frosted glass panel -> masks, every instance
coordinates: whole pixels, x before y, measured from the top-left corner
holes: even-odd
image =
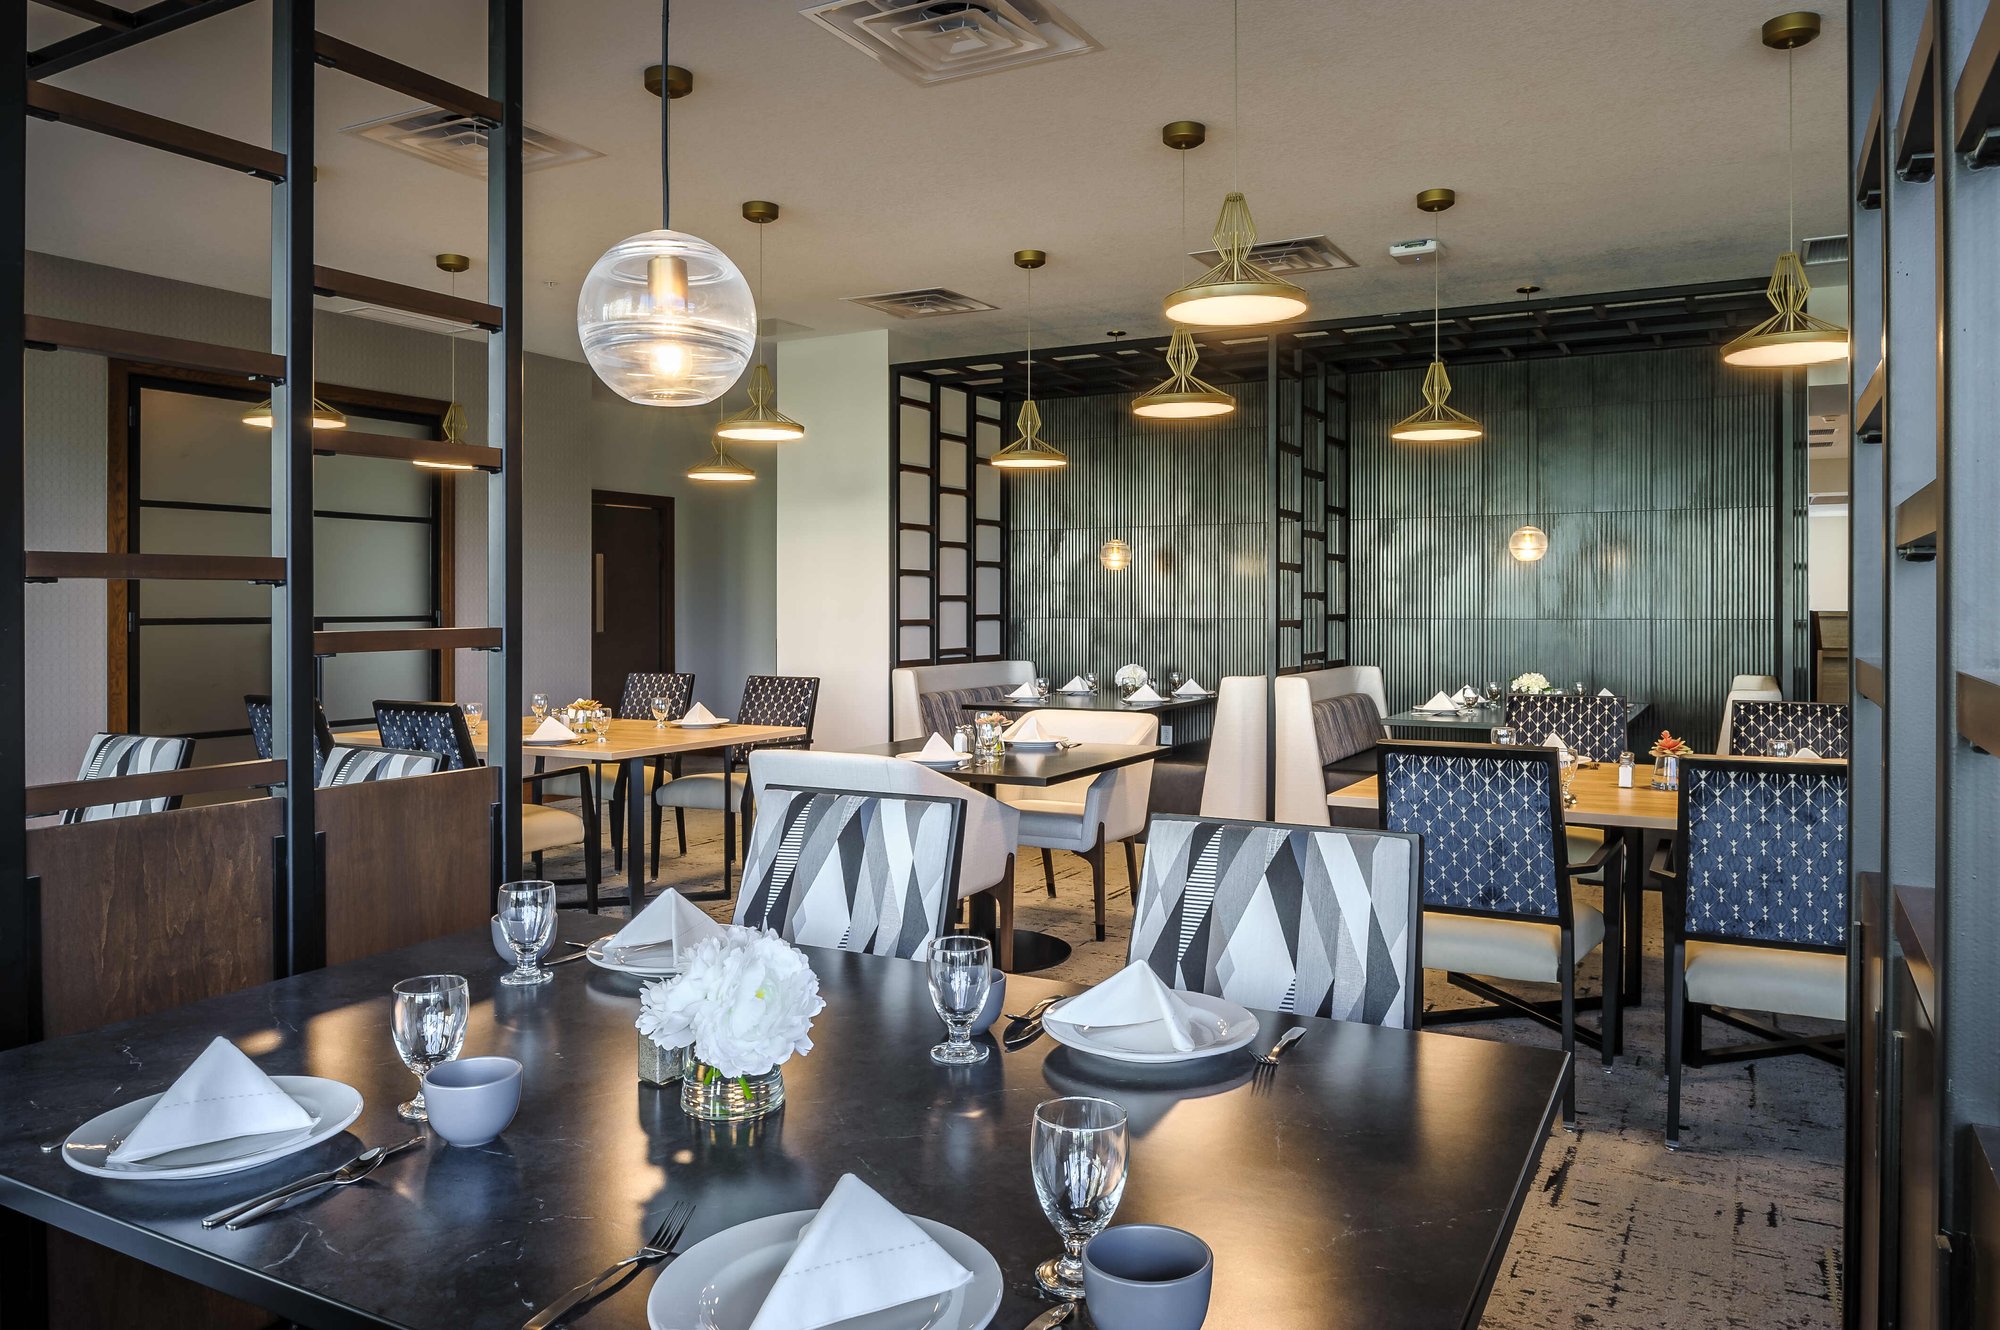
[[[433,652],[390,652],[335,656],[322,661],[322,703],[335,726],[352,723],[373,724],[373,704],[375,700],[431,700]],[[343,629],[406,628],[407,624],[383,623],[342,625]]]
[[[319,575],[315,609],[320,616],[371,615],[429,615],[433,603],[431,559],[432,528],[428,524],[320,517],[314,522]]]
[[[964,439],[967,428],[967,397],[964,390],[946,387],[940,390],[938,406],[940,414],[940,428],[942,433]]]
[[[904,531],[899,532],[900,568],[906,570],[928,570],[930,566],[930,547],[928,537],[924,532]]]
[[[140,669],[138,729],[145,734],[166,735],[248,728],[242,699],[245,694],[269,692],[270,633],[267,625],[146,626],[139,631]],[[207,762],[206,753],[196,753],[197,762]]]
[[[243,425],[240,417],[253,404],[230,399],[143,388],[139,392],[141,499],[269,507],[271,431]]]
[[[263,556],[269,555],[269,518],[265,515],[178,509],[142,508],[139,513],[136,547],[144,552]],[[137,606],[143,618],[212,618],[269,617],[272,589],[244,583],[184,581],[148,581],[135,584]]]

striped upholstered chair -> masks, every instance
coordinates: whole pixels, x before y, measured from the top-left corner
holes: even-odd
[[[1255,1008],[1405,1028],[1417,1024],[1422,987],[1418,953],[1420,842],[1413,835],[1163,815],[1152,818],[1128,960],[1143,960],[1170,987],[1222,997]]]
[[[430,774],[439,770],[440,760],[436,754],[424,751],[337,744],[329,748],[318,785],[325,788]]]
[[[1844,762],[1778,759],[1690,758],[1681,767],[1675,873],[1662,871],[1667,981],[1665,1059],[1668,1071],[1667,1145],[1678,1149],[1681,1067],[1801,1052],[1841,1066],[1840,1036],[1789,1034],[1750,1020],[1742,1012],[1761,1012],[1837,1021],[1846,1021],[1848,765]],[[1705,1049],[1701,1030],[1706,1019],[1764,1037],[1765,1042]]]
[[[1727,753],[1737,756],[1762,756],[1769,753],[1772,739],[1788,739],[1799,749],[1810,749],[1817,757],[1845,760],[1850,756],[1850,721],[1848,704],[1795,701],[1737,700],[1734,704]]]
[[[86,781],[185,769],[190,764],[194,741],[187,738],[98,733],[89,742],[77,780]],[[173,810],[181,804],[177,796],[66,809],[60,821],[67,825]]]
[[[922,960],[934,939],[945,933],[956,900],[966,798],[962,796],[819,789],[767,783],[759,790],[760,805],[735,923],[774,931],[791,942]]]

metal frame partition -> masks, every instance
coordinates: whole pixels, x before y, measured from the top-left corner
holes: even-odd
[[[9,49],[0,122],[0,195],[8,200],[0,230],[0,307],[10,311],[0,355],[0,463],[20,476],[25,454],[25,349],[73,352],[250,378],[272,385],[272,547],[270,558],[25,550],[23,490],[0,494],[0,695],[18,715],[25,705],[25,583],[70,578],[118,581],[165,578],[251,582],[272,586],[273,749],[280,755],[313,752],[316,665],[325,657],[344,653],[469,648],[492,651],[488,698],[495,717],[520,714],[522,367],[522,0],[489,0],[488,92],[475,93],[316,31],[316,0],[274,0],[272,7],[272,143],[265,149],[34,81],[239,6],[245,0],[165,1],[130,12],[93,4],[85,14],[99,26],[39,50]],[[31,115],[242,172],[272,183],[271,351],[256,351],[30,315],[25,308],[25,118]],[[314,82],[322,65],[440,107],[463,111],[487,127],[495,148],[489,155],[489,300],[477,303],[314,264]],[[489,473],[489,628],[314,630],[313,457],[334,454],[437,461],[444,454]],[[315,294],[347,295],[404,310],[459,319],[490,331],[489,446],[481,448],[345,431],[314,433],[310,426]],[[93,794],[106,801],[275,785],[284,799],[272,956],[278,977],[323,965],[327,954],[326,900],[311,780],[290,780],[289,763],[279,759],[93,782]],[[27,874],[27,816],[54,810],[76,795],[75,782],[29,788],[19,726],[0,739],[0,1047],[32,1042],[43,1035],[39,884]],[[518,727],[497,724],[489,760],[500,778],[493,818],[497,876],[512,876],[522,864]],[[76,15],[77,5],[37,1]]]

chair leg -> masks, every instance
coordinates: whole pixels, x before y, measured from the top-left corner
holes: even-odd
[[[684,857],[687,853],[687,844],[685,814],[685,810],[677,807],[675,816],[678,854]]]
[[[1125,839],[1123,845],[1128,877],[1128,894],[1136,911],[1138,892],[1140,877],[1136,843],[1131,839]]]
[[[651,841],[654,866],[653,873],[656,878],[658,871],[657,860],[663,820],[663,810],[656,800],[652,805],[651,812]]]
[[[1044,848],[1040,852],[1048,896],[1052,897],[1056,896],[1056,890],[1051,850]]]
[[[611,838],[614,871],[623,871],[623,845],[625,820],[624,811],[627,794],[627,776],[622,764],[614,783],[612,806]]]
[[[1574,1132],[1576,1121],[1575,1084],[1575,975],[1574,938],[1571,929],[1563,928],[1561,944],[1563,950],[1560,974],[1562,1043],[1569,1060],[1564,1080],[1563,1110],[1565,1127]]]
[[[1663,1050],[1667,1072],[1667,1108],[1665,1143],[1669,1150],[1679,1150],[1680,1102],[1683,1045],[1686,1019],[1684,943],[1671,937],[1665,962],[1667,968],[1665,1002],[1666,1030]]]
[[[531,857],[533,870],[537,879],[541,879],[543,875],[543,855],[542,851],[535,851]]]
[[[1099,839],[1092,849],[1083,853],[1091,868],[1095,916],[1095,939],[1100,942],[1106,939],[1106,900],[1105,847],[1100,829]]]

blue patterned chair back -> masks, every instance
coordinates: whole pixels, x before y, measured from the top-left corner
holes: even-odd
[[[1222,997],[1254,1008],[1406,1028],[1413,1025],[1422,984],[1417,954],[1421,847],[1416,836],[1161,814],[1150,822],[1128,960],[1143,960],[1170,987]]]
[[[440,758],[431,752],[354,745],[350,746],[335,745],[329,751],[320,783],[322,788],[431,774],[439,770]]]
[[[943,690],[921,694],[919,698],[919,708],[927,734],[938,733],[950,740],[957,725],[971,721],[973,714],[967,706],[997,702],[1016,685],[1002,684],[960,689]]]
[[[668,701],[668,720],[677,720],[685,714],[691,704],[695,677],[693,673],[657,673],[636,672],[627,674],[623,695],[616,714],[621,718],[635,720],[652,720],[651,702],[654,697],[665,697]]]
[[[857,952],[919,959],[927,956],[930,942],[942,934],[957,891],[965,800],[938,796],[875,793],[769,785],[761,791],[736,924],[772,929],[791,942]]]
[[[1512,916],[1566,923],[1568,893],[1564,889],[1564,833],[1561,825],[1557,758],[1554,749],[1492,747],[1404,741],[1384,743],[1380,750],[1382,811],[1385,828],[1421,837],[1425,908],[1494,916]]]
[[[1579,696],[1572,694],[1515,694],[1508,695],[1506,707],[1507,724],[1523,730],[1523,743],[1541,744],[1551,732],[1561,737],[1571,751],[1599,761],[1615,762],[1627,748],[1627,710],[1623,697]]]
[[[273,728],[274,724],[272,699],[268,694],[252,694],[243,696],[254,745],[260,758],[270,759],[274,756]],[[323,708],[316,700],[315,705],[314,784],[320,783],[328,752],[335,746],[329,723]]]
[[[811,731],[815,721],[819,678],[810,676],[751,675],[747,679],[736,719],[741,724],[804,727],[808,734],[799,738],[765,740],[737,745],[730,750],[730,759],[739,765],[746,761],[749,753],[758,748],[789,747],[810,748]]]
[[[1761,761],[1690,758],[1681,765],[1679,849],[1686,935],[1690,938],[1840,950],[1847,944],[1848,765],[1784,759]]]
[[[79,770],[78,780],[95,780],[184,769],[190,764],[194,741],[187,738],[98,733],[91,740]],[[179,806],[180,799],[175,796],[67,809],[62,815],[61,824],[68,825],[170,810]]]
[[[378,700],[373,705],[381,747],[426,752],[438,757],[441,770],[457,770],[480,766],[463,710],[457,704],[437,702]]]
[[[1739,700],[1734,703],[1730,742],[1730,755],[1761,756],[1768,754],[1772,739],[1789,739],[1799,748],[1809,748],[1819,757],[1846,760],[1850,755],[1849,707],[1844,703]]]

